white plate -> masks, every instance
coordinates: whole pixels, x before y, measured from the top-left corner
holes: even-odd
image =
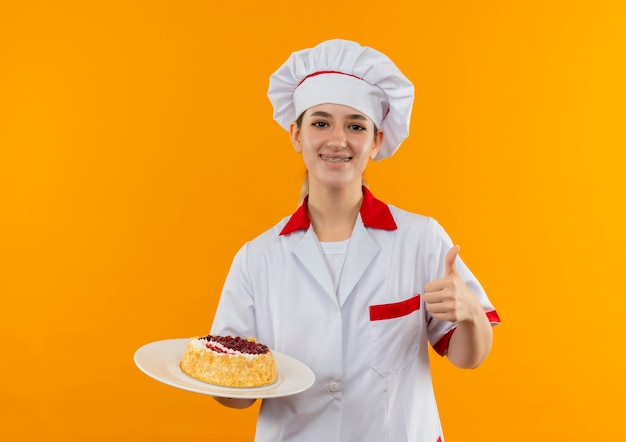
[[[313,385],[315,378],[314,374],[310,368],[296,359],[276,351],[272,350],[277,365],[278,379],[275,383],[264,387],[248,388],[223,387],[195,380],[183,372],[179,366],[184,350],[189,338],[181,338],[158,341],[147,344],[141,347],[135,352],[134,359],[136,366],[147,375],[165,384],[188,391],[220,397],[237,398],[273,398],[293,395],[306,390]]]

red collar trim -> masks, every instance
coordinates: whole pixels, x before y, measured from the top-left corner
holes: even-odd
[[[363,194],[364,196],[360,212],[363,224],[367,227],[385,230],[396,230],[397,226],[394,220],[388,205],[375,198],[367,188],[363,186]],[[302,204],[290,218],[280,233],[280,235],[286,235],[301,229],[307,230],[310,226],[310,220],[308,216],[307,209],[308,195]]]

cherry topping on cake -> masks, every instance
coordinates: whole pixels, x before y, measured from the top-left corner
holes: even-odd
[[[216,352],[225,352],[218,347],[210,345],[210,342],[216,342],[229,349],[245,354],[255,355],[269,353],[269,348],[265,345],[252,340],[248,340],[240,337],[224,336],[208,335],[199,339],[208,340],[207,347]]]

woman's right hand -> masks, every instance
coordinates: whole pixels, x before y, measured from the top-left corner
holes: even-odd
[[[256,401],[256,399],[239,399],[231,398],[217,397],[213,397],[216,401],[225,406],[230,408],[241,409],[247,408],[253,405]]]

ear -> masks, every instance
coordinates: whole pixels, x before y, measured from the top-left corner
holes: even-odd
[[[370,159],[374,159],[378,153],[382,145],[382,143],[384,139],[384,132],[381,130],[379,130],[374,138],[373,144],[369,155]]]
[[[301,131],[296,122],[292,122],[290,125],[290,129],[289,129],[291,141],[294,148],[296,152],[301,153],[302,151],[301,135]]]

